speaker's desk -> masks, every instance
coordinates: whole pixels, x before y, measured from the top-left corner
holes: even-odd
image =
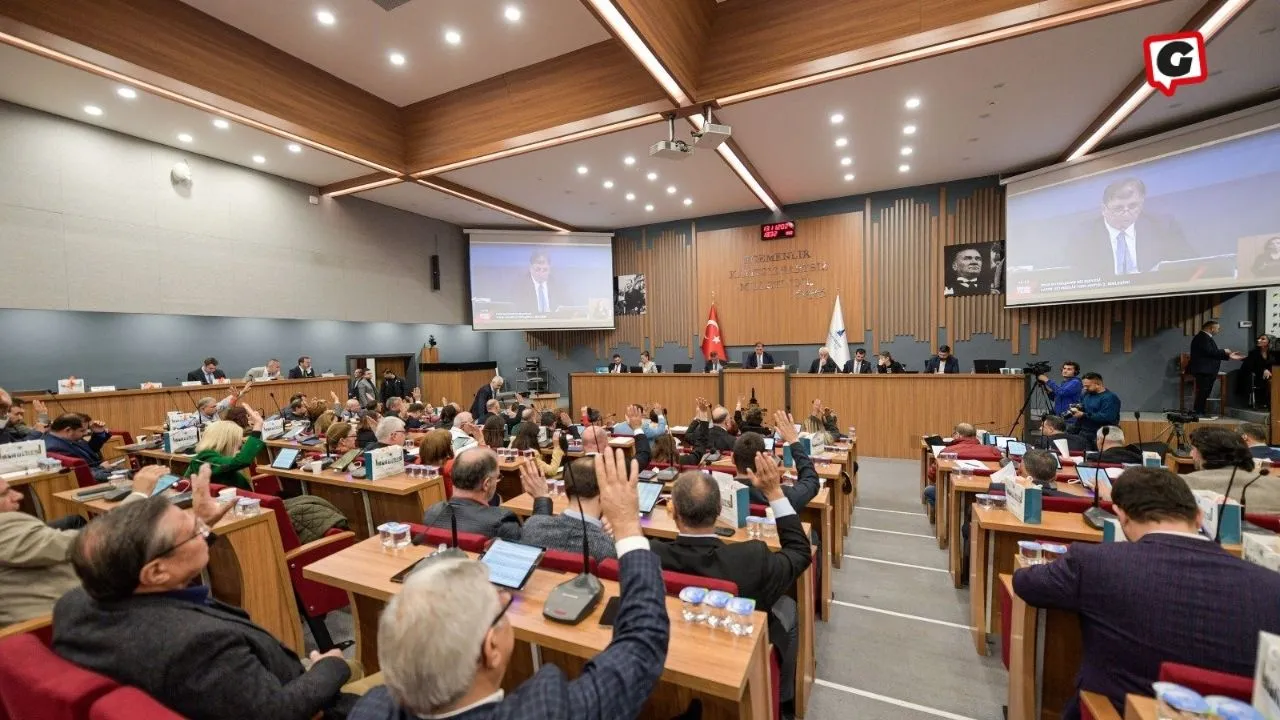
[[[213,597],[246,610],[256,624],[264,628],[301,657],[305,652],[301,623],[285,560],[282,542],[274,512],[265,511],[253,516],[241,517],[229,513],[213,528],[220,540],[209,547],[208,573]],[[120,504],[99,499],[85,502],[74,496],[78,489],[55,493],[52,510],[59,515],[80,514],[87,518],[108,512]]]
[[[722,631],[682,622],[679,598],[667,597],[671,633],[662,677],[639,717],[667,719],[683,713],[692,697],[703,700],[703,718],[721,720],[737,719],[770,720],[771,696],[769,683],[767,621],[764,611],[754,613],[755,631],[751,637],[735,637]],[[505,616],[514,628],[517,645],[502,685],[509,693],[536,671],[533,662],[535,646],[542,662],[559,666],[570,677],[577,677],[584,663],[605,649],[613,636],[612,628],[599,626],[599,618],[610,597],[619,595],[619,582],[602,580],[605,596],[590,616],[576,626],[548,621],[542,614],[545,599],[556,586],[571,578],[568,573],[536,569]],[[434,550],[416,545],[395,551],[383,551],[379,538],[372,538],[309,565],[302,572],[309,579],[346,590],[350,594],[356,640],[356,655],[368,673],[379,670],[377,638],[378,619],[385,605],[402,587],[389,579]]]
[[[469,410],[478,390],[490,382],[496,373],[496,363],[492,361],[467,363],[420,363],[418,369],[423,401],[434,405],[445,399],[459,404],[464,412]],[[507,378],[504,390],[515,389],[515,378]]]

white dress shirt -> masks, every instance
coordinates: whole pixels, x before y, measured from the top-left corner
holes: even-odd
[[[550,312],[549,292],[545,281],[540,282],[532,277],[532,272],[529,279],[533,282],[535,293],[535,300],[537,304],[539,312]],[[545,299],[545,307],[544,304],[544,297]]]
[[[1113,268],[1116,274],[1135,274],[1140,273],[1136,248],[1136,223],[1123,231],[1126,237],[1126,244],[1130,259],[1135,269],[1132,273],[1126,273],[1124,268],[1120,267],[1118,251],[1118,235],[1123,232],[1106,224],[1110,239],[1113,258]]]

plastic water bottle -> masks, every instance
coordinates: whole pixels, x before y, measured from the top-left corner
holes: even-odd
[[[755,608],[755,600],[747,598],[735,597],[727,603],[727,629],[736,636],[751,636],[754,631],[754,624],[752,614]]]
[[[706,618],[707,614],[704,601],[708,592],[705,588],[691,586],[682,589],[679,595],[681,602],[682,612],[681,616],[683,621],[689,623],[696,623],[703,622]]]
[[[729,593],[722,591],[708,591],[704,599],[704,605],[706,613],[705,623],[713,628],[725,627],[728,621],[727,606],[732,597]]]

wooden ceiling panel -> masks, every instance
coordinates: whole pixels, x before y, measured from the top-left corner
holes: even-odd
[[[171,0],[6,0],[0,8],[7,32],[48,41],[47,33],[64,42],[53,49],[84,60],[84,48],[100,53],[91,61],[122,74],[138,67],[156,74],[147,81],[184,96],[191,87],[256,111],[252,120],[382,166],[398,169],[403,166],[403,142],[398,110],[394,106],[187,5]]]
[[[642,39],[690,98],[695,98],[702,56],[711,32],[711,27],[717,11],[715,0],[614,0],[617,8],[626,16]]]
[[[612,123],[634,119],[672,108],[661,89],[619,41],[610,40],[408,106],[403,111],[409,173],[439,172],[442,167],[535,142]]]

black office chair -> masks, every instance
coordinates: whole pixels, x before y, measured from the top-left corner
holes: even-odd
[[[677,363],[673,365],[673,373],[692,373],[692,364],[684,363]]]
[[[629,373],[641,373],[643,370],[642,366],[636,365],[634,366],[629,366]]]

